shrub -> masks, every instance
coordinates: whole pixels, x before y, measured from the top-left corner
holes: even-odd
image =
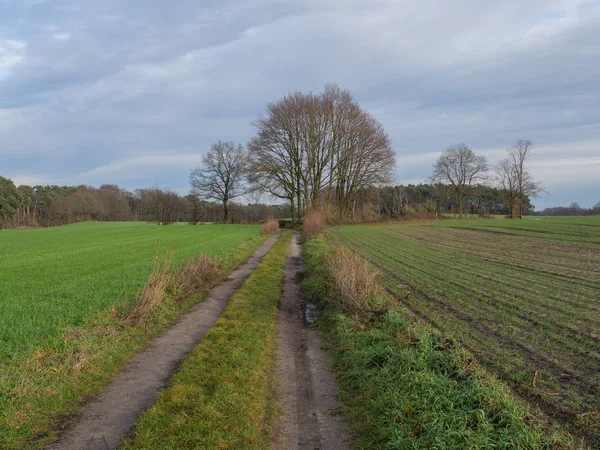
[[[326,268],[333,299],[341,309],[350,314],[354,314],[377,310],[381,310],[386,304],[388,299],[384,291],[382,281],[379,273],[373,270],[370,264],[358,254],[344,247],[334,247],[328,255],[325,261]]]
[[[273,218],[271,218],[262,224],[260,232],[264,235],[270,235],[275,233],[280,230],[279,229],[279,221]]]
[[[325,227],[326,223],[326,217],[324,213],[320,211],[312,211],[305,216],[303,222],[303,230],[305,234],[309,237],[316,237],[322,232]]]

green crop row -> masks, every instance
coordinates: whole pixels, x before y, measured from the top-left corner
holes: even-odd
[[[474,352],[478,359],[511,384],[516,391],[552,416],[557,416],[588,442],[600,442],[600,399],[597,395],[600,384],[600,374],[597,369],[600,356],[600,311],[597,301],[600,296],[600,250],[596,243],[600,236],[600,220],[583,218],[580,224],[577,220],[505,221],[455,221],[415,224],[340,227],[328,231],[328,238],[356,250],[380,269],[385,276],[388,287],[397,299],[417,316],[457,339]],[[489,233],[490,228],[504,228],[515,234]]]
[[[507,390],[476,363],[470,353],[462,348],[447,333],[440,333],[415,318],[400,304],[389,306],[385,309],[352,315],[347,314],[338,309],[331,297],[333,292],[328,286],[330,276],[326,262],[327,246],[324,240],[309,240],[304,249],[305,262],[310,276],[305,282],[307,293],[324,302],[324,312],[321,322],[330,351],[334,359],[334,366],[347,407],[346,413],[352,425],[357,448],[382,449],[400,448],[405,449],[435,448],[456,449],[500,448],[513,449],[566,448],[573,445],[570,439],[541,423],[508,394]],[[328,235],[333,241],[341,241],[338,233]]]

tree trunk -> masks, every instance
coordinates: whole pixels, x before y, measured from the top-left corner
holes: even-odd
[[[228,223],[229,219],[228,202],[226,201],[223,202],[224,216],[224,223]]]

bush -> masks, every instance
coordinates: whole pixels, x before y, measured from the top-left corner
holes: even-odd
[[[316,237],[322,232],[325,227],[326,223],[326,217],[324,213],[319,211],[312,211],[305,216],[303,222],[303,230],[305,234],[309,237]]]
[[[280,230],[279,229],[279,225],[280,227],[279,221],[273,218],[271,218],[262,224],[260,232],[264,235],[270,235],[275,233]]]

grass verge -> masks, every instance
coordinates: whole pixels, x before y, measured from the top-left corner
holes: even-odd
[[[326,341],[334,360],[334,365],[353,432],[356,448],[375,449],[418,449],[423,448],[466,449],[497,448],[511,449],[570,448],[574,445],[570,438],[551,429],[532,415],[510,395],[506,387],[488,374],[478,365],[470,353],[458,346],[452,339],[442,336],[415,319],[398,305],[378,301],[374,304],[389,306],[372,310],[354,309],[357,313],[344,312],[340,306],[344,299],[334,298],[332,283],[336,281],[327,270],[329,249],[324,239],[311,239],[304,245],[304,259],[309,276],[305,283],[307,294],[318,300],[324,300],[324,312],[321,319]]]
[[[165,330],[178,317],[203,298],[210,288],[250,256],[266,238],[257,235],[248,241],[239,244],[233,251],[217,259],[222,272],[221,276],[199,286],[192,292],[186,287],[173,284],[173,280],[185,281],[190,272],[196,273],[204,260],[200,257],[192,260],[172,272],[168,289],[155,289],[162,296],[133,321],[129,312],[135,311],[140,305],[124,305],[120,308],[113,307],[100,313],[89,316],[81,326],[68,328],[61,336],[50,339],[47,345],[6,365],[0,360],[0,449],[30,449],[41,448],[54,440],[60,428],[70,422],[83,405],[85,398],[101,392],[133,355],[149,344],[153,338]],[[141,295],[151,286],[155,288],[152,277]],[[164,266],[159,264],[161,272],[166,272]]]
[[[276,324],[280,290],[283,280],[286,255],[291,236],[289,231],[283,235],[243,285],[231,298],[225,312],[192,353],[186,358],[180,370],[173,378],[171,385],[139,421],[133,434],[124,444],[124,449],[193,448],[239,448],[250,449],[267,447],[269,442],[272,382],[277,329]]]

